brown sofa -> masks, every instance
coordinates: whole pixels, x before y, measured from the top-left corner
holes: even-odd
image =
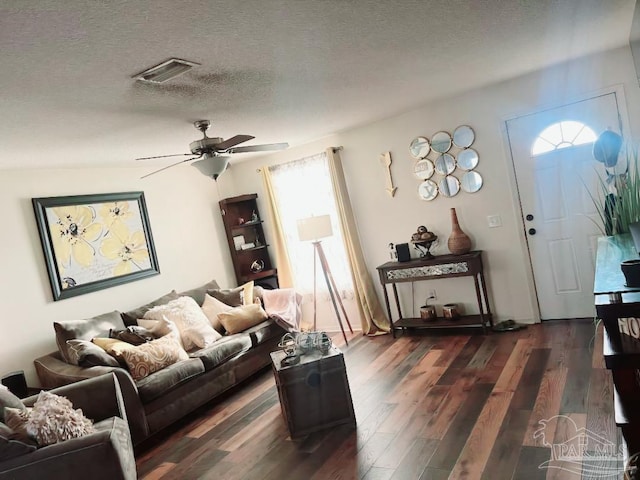
[[[82,409],[84,415],[94,421],[95,433],[37,448],[35,443],[26,443],[9,436],[0,435],[0,480],[55,479],[66,479],[88,478],[95,480],[133,480],[137,478],[133,448],[126,420],[126,412],[118,383],[114,375],[104,375],[52,390],[56,394],[64,397],[71,401],[73,407]],[[4,426],[2,414],[4,407],[24,408],[33,406],[37,396],[30,397],[21,401],[5,391],[0,394],[0,427]]]
[[[38,358],[34,362],[42,387],[47,389],[112,372],[116,375],[120,383],[125,404],[133,443],[137,444],[202,405],[208,402],[270,364],[270,352],[277,350],[279,341],[285,332],[272,318],[242,332],[225,336],[209,347],[189,352],[189,358],[162,369],[136,382],[126,368],[107,366],[95,366],[85,367],[73,365],[65,361],[59,350]],[[154,306],[164,304],[180,296],[190,296],[201,306],[206,292],[219,288],[217,282],[213,281],[199,288],[180,293],[173,292],[135,310],[122,313],[116,311],[88,319],[68,323],[64,332],[56,331],[58,346],[70,338],[88,339],[108,335],[110,329],[118,330],[134,324],[146,311]]]

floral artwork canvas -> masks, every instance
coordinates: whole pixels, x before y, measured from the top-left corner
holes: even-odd
[[[93,291],[142,278],[159,273],[147,215],[143,191],[121,193],[64,197],[36,198],[32,199],[50,277],[54,300]]]

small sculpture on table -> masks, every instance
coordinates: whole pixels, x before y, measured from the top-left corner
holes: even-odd
[[[429,252],[429,251],[433,243],[437,240],[437,236],[432,232],[428,231],[426,226],[421,225],[417,229],[416,233],[412,233],[411,242],[414,246],[420,253],[421,258],[431,259],[435,257]]]

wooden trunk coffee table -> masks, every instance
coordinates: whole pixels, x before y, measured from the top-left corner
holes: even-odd
[[[351,395],[346,372],[343,354],[333,346],[326,355],[316,350],[301,356],[298,364],[290,366],[282,366],[281,362],[285,355],[282,351],[271,352],[272,365],[283,416],[292,438],[297,438],[322,429],[342,424],[356,424]]]

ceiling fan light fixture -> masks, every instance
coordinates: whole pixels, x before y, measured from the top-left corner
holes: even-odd
[[[217,180],[218,176],[224,172],[228,166],[229,158],[221,156],[214,156],[207,154],[205,154],[203,159],[192,163],[191,165],[199,170],[205,176],[211,177],[215,180]]]
[[[139,81],[154,83],[163,83],[180,75],[190,70],[195,66],[199,66],[200,64],[190,61],[174,58],[168,60],[150,68],[131,77]]]

